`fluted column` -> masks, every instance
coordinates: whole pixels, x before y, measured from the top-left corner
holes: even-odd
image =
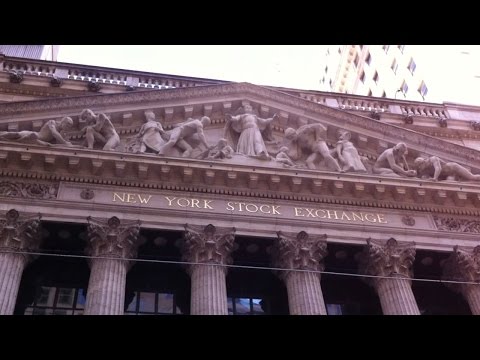
[[[453,281],[464,282],[466,283],[444,283],[451,289],[462,294],[468,303],[473,315],[480,315],[480,246],[478,246],[473,249],[469,248],[461,248],[457,246],[454,247],[454,251],[445,263],[443,273],[443,279]]]
[[[326,235],[310,237],[306,232],[302,231],[296,236],[291,236],[278,231],[278,242],[274,248],[273,255],[274,266],[278,268],[283,268],[288,270],[276,272],[285,283],[287,288],[290,314],[295,315],[325,315],[327,314],[320,282],[320,273],[324,268],[323,259],[327,255],[326,244]]]
[[[91,272],[88,286],[85,310],[85,315],[123,315],[124,311],[126,276],[127,272],[133,263],[125,259],[131,259],[136,257],[140,227],[140,221],[121,222],[117,217],[112,217],[108,221],[100,220],[96,220],[88,217],[88,229],[89,245],[86,251],[91,257],[90,264]]]
[[[235,229],[218,229],[210,224],[206,226],[196,226],[185,224],[185,240],[183,250],[183,260],[192,263],[187,267],[191,278],[191,315],[228,315],[228,310],[226,284],[227,264],[231,264],[232,260],[230,254],[233,248]]]
[[[0,315],[13,315],[20,283],[23,271],[28,262],[32,259],[32,256],[25,254],[19,252],[29,252],[37,250],[40,243],[40,215],[25,217],[21,218],[19,214],[16,210],[12,209],[6,213],[5,218],[0,220]]]
[[[411,288],[411,279],[413,275],[411,268],[415,257],[415,252],[414,243],[404,244],[399,244],[395,239],[391,238],[386,243],[382,242],[377,242],[371,239],[367,239],[367,244],[360,258],[360,273],[377,277],[364,278],[365,281],[374,287],[380,299],[383,314],[388,315],[420,315],[417,303]]]

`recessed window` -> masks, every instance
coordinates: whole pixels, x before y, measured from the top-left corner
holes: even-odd
[[[357,53],[354,60],[354,63],[357,68],[358,67],[359,59],[359,57]]]
[[[328,66],[326,66],[325,69],[325,73],[329,72],[328,71]]]
[[[426,94],[427,96],[428,90],[428,89],[424,81],[422,81],[418,89],[418,92],[421,94],[422,98],[425,98]]]
[[[166,315],[171,314],[182,314],[180,309],[176,304],[175,295],[171,293],[166,293],[146,292],[136,291],[133,298],[128,305],[127,309],[125,312],[126,315],[150,315],[155,314],[159,315],[164,314]]]
[[[413,75],[416,68],[416,65],[413,59],[414,58],[411,58],[409,63],[408,68],[409,70],[412,74]]]
[[[360,80],[363,84],[365,80],[365,73],[363,70],[360,76]]]
[[[37,290],[37,293],[33,302],[25,310],[24,315],[81,315],[83,312],[86,300],[86,290],[75,288],[41,286],[40,286]]]
[[[368,96],[372,96],[372,91],[373,90],[369,89]]]
[[[376,83],[378,83],[379,77],[378,73],[376,70],[375,73],[373,77],[373,81]]]
[[[383,91],[382,96],[383,97],[385,98],[386,97],[386,93],[387,92]]]
[[[396,74],[398,68],[398,64],[396,60],[397,59],[394,59],[391,66],[392,71]]]
[[[389,48],[391,46],[388,45],[383,45],[383,47],[382,47],[386,54],[387,52],[388,54]]]
[[[257,298],[253,298],[247,297],[243,298],[239,297],[228,297],[227,302],[228,300],[228,315],[263,315],[267,313],[265,309],[265,304],[264,300]]]
[[[405,96],[408,91],[408,86],[406,82],[404,81],[406,80],[404,80],[400,88],[400,89]]]
[[[398,49],[399,49],[401,53],[403,53],[405,48],[405,45],[398,45]]]
[[[365,59],[365,61],[369,66],[371,63],[371,57],[370,53],[368,53]]]

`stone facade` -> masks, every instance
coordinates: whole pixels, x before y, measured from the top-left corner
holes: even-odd
[[[49,224],[77,224],[86,226],[85,236],[90,272],[84,314],[124,314],[130,269],[135,262],[137,250],[143,246],[142,234],[147,231],[180,233],[176,256],[189,276],[190,314],[229,314],[233,290],[228,286],[237,277],[244,238],[253,239],[249,250],[273,241],[269,247],[269,268],[279,275],[287,292],[289,313],[323,315],[329,313],[323,273],[340,265],[344,250],[332,252],[328,248],[343,247],[349,251],[363,246],[356,268],[339,271],[362,277],[374,288],[384,314],[421,314],[423,303],[416,297],[417,267],[426,274],[429,261],[442,268],[437,273],[464,283],[459,290],[474,313],[478,313],[477,279],[471,272],[476,254],[480,197],[480,138],[470,126],[480,109],[452,104],[431,104],[259,86],[249,84],[151,74],[149,82],[134,72],[124,72],[122,81],[107,82],[104,68],[55,68],[48,62],[12,59],[1,55],[0,79],[0,119],[0,198],[2,255],[0,285],[0,312],[12,314],[28,253],[53,236],[39,235],[38,213]],[[153,81],[163,85],[156,91],[145,91]],[[21,72],[22,82],[10,80],[12,72]],[[258,304],[250,302],[251,312]],[[20,70],[25,67],[44,71]],[[157,295],[155,309],[161,305]],[[333,257],[337,265],[328,264]]]

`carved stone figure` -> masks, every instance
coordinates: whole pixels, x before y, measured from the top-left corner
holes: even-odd
[[[410,170],[405,157],[408,152],[407,148],[405,143],[399,143],[392,148],[386,150],[378,157],[376,162],[373,167],[373,173],[382,175],[395,176],[400,176],[413,177],[418,173],[414,170]]]
[[[192,146],[191,141],[196,139],[207,148],[211,147],[207,143],[204,133],[204,127],[209,125],[211,122],[210,117],[204,116],[201,120],[190,118],[186,121],[177,125],[170,131],[168,140],[160,149],[158,153],[161,155],[169,155],[170,150],[175,146],[183,151],[182,156],[187,157],[191,156],[194,146]]]
[[[276,161],[283,164],[286,167],[295,167],[297,166],[293,161],[288,154],[289,148],[285,146],[283,146],[282,148],[281,146],[279,153],[276,155],[275,160]]]
[[[69,117],[63,117],[60,121],[50,120],[46,122],[38,132],[32,131],[21,131],[17,132],[1,131],[0,134],[0,140],[10,140],[18,142],[38,144],[48,146],[55,145],[51,142],[56,142],[56,144],[60,144],[68,146],[72,146],[71,142],[67,141],[62,134],[73,126],[73,120]]]
[[[448,180],[461,180],[480,181],[480,175],[474,175],[466,168],[454,162],[446,162],[435,156],[432,156],[427,158],[423,157],[419,157],[415,159],[414,164],[419,177],[426,179],[430,179],[434,181],[438,181],[440,177],[445,178]]]
[[[155,119],[155,115],[153,111],[148,110],[144,113],[145,115],[146,123],[142,125],[139,132],[133,139],[133,143],[130,144],[129,149],[134,152],[143,153],[150,151],[157,153],[161,151],[162,147],[169,139],[169,137],[163,128],[160,122]]]
[[[231,147],[227,144],[227,140],[225,138],[221,138],[216,145],[212,147],[212,148],[205,151],[200,157],[201,158],[212,159],[217,159],[232,158],[234,151],[232,147]]]
[[[80,131],[80,135],[85,134],[88,148],[92,150],[96,141],[104,145],[102,150],[114,150],[120,143],[120,139],[118,134],[115,129],[115,128],[110,119],[106,114],[102,113],[95,115],[93,111],[89,109],[84,109],[80,115],[80,120],[85,120],[87,125]]]
[[[356,148],[350,140],[352,134],[348,131],[342,130],[338,132],[339,139],[336,145],[336,150],[339,160],[343,167],[343,170],[347,172],[367,172],[366,168],[361,159]]]
[[[244,113],[234,116],[230,114],[226,114],[226,124],[224,130],[224,137],[232,142],[237,153],[257,157],[263,159],[270,159],[264,140],[273,141],[271,126],[272,121],[276,119],[279,115],[275,114],[272,118],[265,119],[258,117],[250,104],[244,104],[243,109]]]
[[[310,169],[316,169],[316,162],[320,155],[323,157],[328,167],[333,169],[339,172],[343,172],[338,163],[332,156],[326,142],[326,128],[321,124],[309,124],[301,126],[299,129],[287,128],[285,131],[285,138],[290,141],[295,148],[296,158],[300,158],[302,152],[308,156],[306,160],[307,167]]]

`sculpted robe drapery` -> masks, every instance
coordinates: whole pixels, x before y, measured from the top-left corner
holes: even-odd
[[[230,121],[227,121],[225,129],[225,138],[231,142],[236,152],[246,155],[255,156],[268,153],[263,137],[264,135],[266,140],[271,140],[271,123],[274,118],[266,119],[260,118],[253,114],[240,114],[242,115],[232,116]]]

